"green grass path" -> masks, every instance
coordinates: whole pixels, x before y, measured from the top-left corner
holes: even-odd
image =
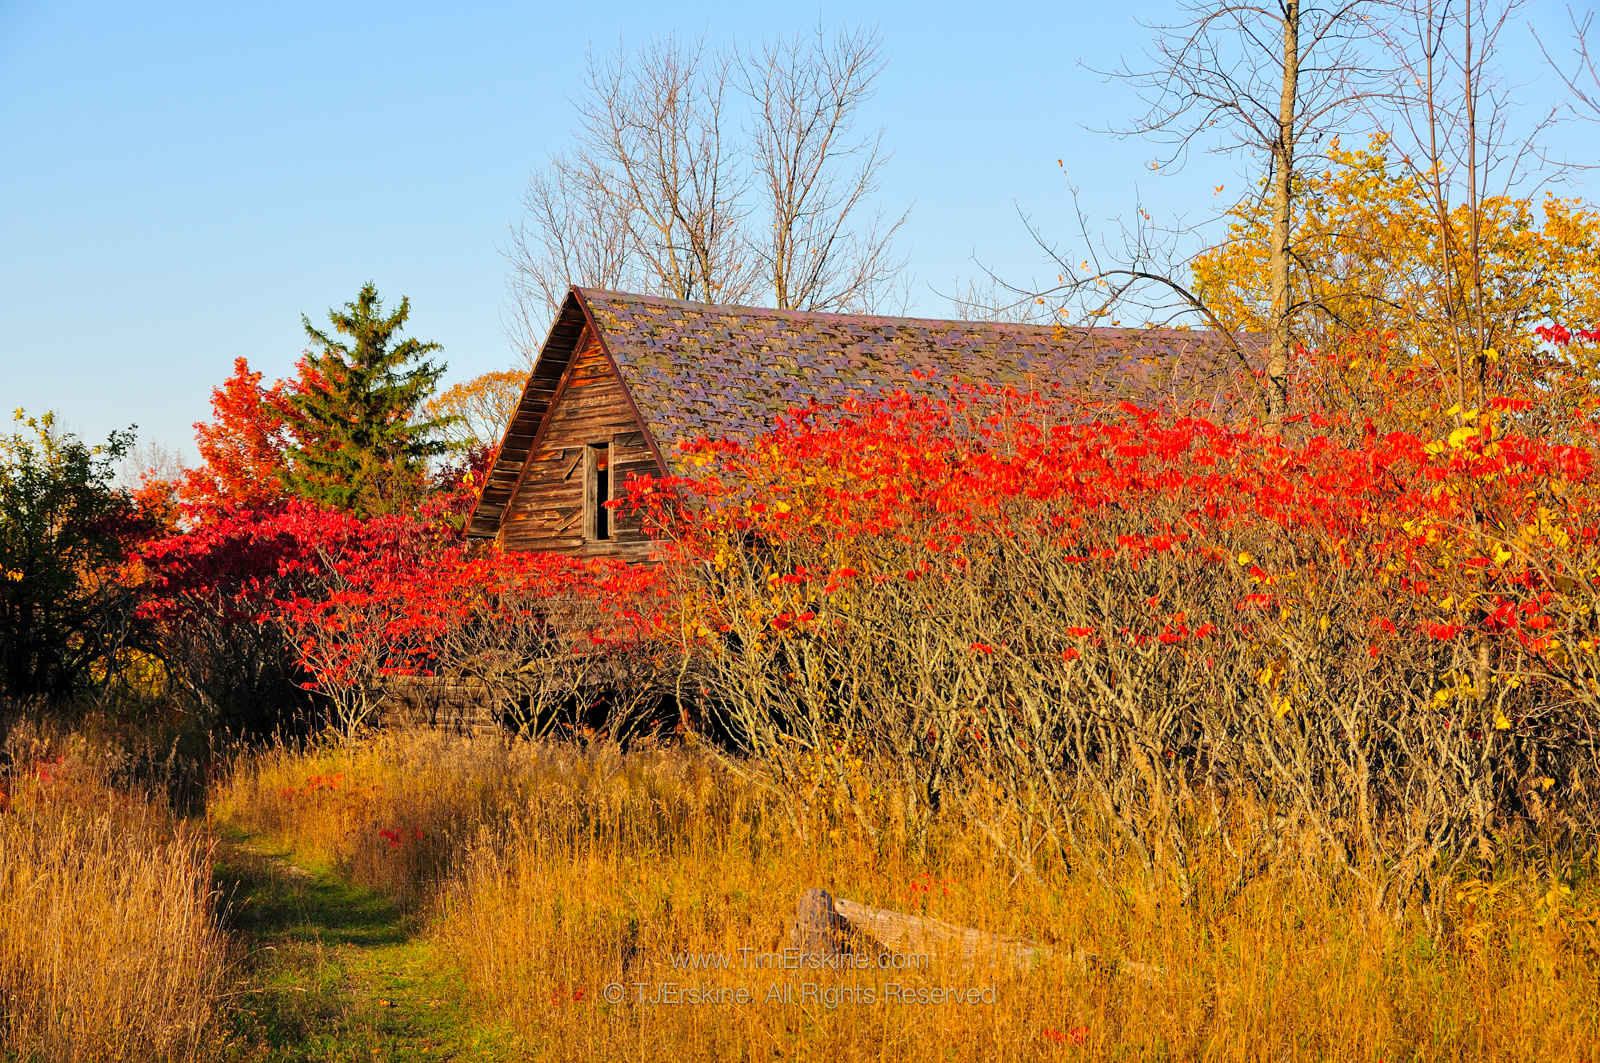
[[[235,976],[224,1059],[238,1063],[285,1063],[305,1061],[513,1061],[533,1058],[512,1033],[483,1023],[464,1008],[461,988],[418,932],[417,922],[377,893],[350,884],[329,870],[301,866],[286,852],[259,838],[233,834],[224,838],[217,855],[216,876],[226,904],[230,927],[246,949]]]

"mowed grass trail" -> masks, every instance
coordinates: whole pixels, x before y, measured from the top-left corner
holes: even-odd
[[[418,936],[419,922],[378,893],[351,884],[330,870],[298,864],[288,852],[259,837],[230,830],[217,851],[216,872],[230,927],[245,949],[235,980],[222,1058],[237,1063],[289,1063],[293,1061],[507,1061],[533,1058],[525,1041],[466,1012],[458,983],[444,967],[431,945]]]

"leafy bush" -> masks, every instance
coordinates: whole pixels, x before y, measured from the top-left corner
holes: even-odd
[[[140,553],[147,593],[139,614],[153,626],[163,660],[213,723],[259,733],[296,721],[329,722],[347,735],[371,725],[399,679],[461,682],[526,730],[542,730],[573,702],[610,691],[609,725],[619,733],[630,728],[660,700],[658,639],[663,588],[650,569],[617,561],[472,551],[441,522],[412,516],[359,517],[297,501],[262,508],[224,507],[202,513],[191,529],[147,544]]]
[[[30,418],[18,410],[16,431],[0,438],[0,698],[66,697],[84,688],[115,656],[126,634],[125,621],[130,603],[125,587],[114,578],[137,525],[135,508],[130,497],[112,486],[115,464],[131,443],[131,433],[114,432],[103,445],[92,446],[57,428],[52,414]]]
[[[190,528],[145,544],[138,554],[144,589],[138,614],[152,628],[150,636],[170,674],[210,726],[261,734],[286,725],[306,725],[314,707],[303,686],[309,679],[280,616],[280,604],[296,597],[325,594],[346,559],[376,552],[397,564],[426,552],[433,539],[425,527],[400,517],[370,521],[292,501],[263,507],[227,506],[197,511]]]

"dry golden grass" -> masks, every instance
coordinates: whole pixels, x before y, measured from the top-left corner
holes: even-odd
[[[376,734],[353,743],[331,739],[294,746],[281,745],[249,753],[212,790],[208,804],[211,817],[229,825],[282,840],[305,860],[333,868],[357,883],[380,889],[406,905],[421,900],[462,847],[483,825],[501,820],[521,802],[524,790],[538,781],[535,746],[486,738],[471,742],[427,731]]]
[[[109,784],[107,758],[84,742],[11,742],[12,773],[0,779],[0,1011],[0,1053],[31,1061],[134,1061],[202,1058],[218,1009],[228,957],[226,941],[217,921],[208,840],[180,824],[161,802],[132,795]]]
[[[1151,892],[1128,867],[1076,868],[1020,877],[970,832],[940,821],[920,836],[898,828],[888,815],[876,830],[819,815],[801,838],[781,801],[700,753],[659,749],[623,754],[611,748],[392,737],[353,751],[278,752],[242,765],[217,799],[222,806],[407,897],[428,896],[433,938],[491,1012],[524,1031],[542,1059],[1336,1059],[1600,1059],[1600,892],[1593,864],[1551,866],[1548,857],[1517,857],[1490,878],[1440,882],[1431,901],[1398,914],[1382,912],[1355,879],[1275,871],[1227,901],[1185,906]],[[814,885],[871,905],[907,911],[1161,968],[1151,980],[1056,959],[1022,972],[934,957],[927,971],[786,972],[742,961],[778,947],[800,891]],[[372,837],[379,822],[439,832],[428,860]],[[891,987],[978,990],[979,1003],[885,1003]],[[349,805],[303,798],[305,779],[343,770]],[[668,986],[750,996],[750,1003],[649,1002]],[[727,970],[675,970],[672,957],[692,953],[728,957]],[[1222,855],[1198,852],[1196,868],[1222,882]],[[827,989],[855,994],[831,1007],[806,995]],[[611,983],[625,986],[621,1003],[606,1002]]]

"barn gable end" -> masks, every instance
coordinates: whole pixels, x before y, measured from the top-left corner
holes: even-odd
[[[652,443],[602,343],[586,323],[576,338],[507,498],[497,531],[503,547],[519,550],[551,550],[583,556],[641,557],[649,553],[651,541],[640,532],[637,520],[616,509],[601,511],[598,503],[607,498],[620,498],[629,475],[659,475],[660,469]]]

